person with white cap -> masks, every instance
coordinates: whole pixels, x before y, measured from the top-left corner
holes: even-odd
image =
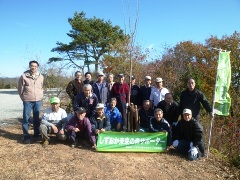
[[[104,112],[104,104],[100,103],[98,103],[96,107],[96,112],[90,119],[90,120],[92,127],[92,133],[91,138],[93,143],[93,147],[92,148],[96,149],[96,145],[98,134],[103,132],[108,131],[112,128],[111,127],[109,116],[106,116]]]
[[[163,82],[162,78],[159,77],[155,79],[156,87],[152,88],[151,94],[150,95],[150,99],[152,107],[156,108],[159,102],[165,99],[165,94],[170,92],[169,91],[167,88],[163,87]]]
[[[48,134],[56,134],[57,139],[62,140],[66,140],[67,137],[64,130],[65,128],[65,126],[68,120],[66,111],[60,107],[60,99],[57,97],[53,97],[50,99],[51,107],[46,109],[45,109],[40,126],[39,130],[43,140],[43,146],[45,147],[49,144],[50,136],[49,138]]]
[[[99,104],[100,103],[102,103],[106,106],[109,100],[109,94],[108,85],[104,80],[105,74],[102,72],[98,72],[97,78],[99,79],[92,85],[93,94],[94,93],[95,93],[98,99]]]
[[[181,119],[178,123],[176,127],[176,140],[173,141],[173,147],[179,152],[187,155],[189,160],[196,160],[204,156],[204,143],[203,138],[204,140],[203,133],[203,129],[199,122],[195,119],[192,116],[192,111],[189,109],[184,109],[183,112],[183,119]]]
[[[144,100],[150,100],[150,95],[153,87],[151,85],[151,76],[145,76],[145,84],[142,86],[140,86],[140,91],[139,89],[140,94],[139,92],[140,98],[140,105],[142,105]]]

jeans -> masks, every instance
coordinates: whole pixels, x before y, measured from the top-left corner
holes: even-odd
[[[33,121],[34,133],[34,137],[37,137],[39,134],[40,119],[39,117],[41,109],[42,103],[41,101],[24,101],[23,104],[23,123],[22,121],[23,136],[24,140],[26,140],[30,138],[28,131],[29,122],[31,111],[33,111]]]

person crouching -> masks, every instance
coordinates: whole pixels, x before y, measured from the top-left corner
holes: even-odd
[[[79,107],[75,112],[77,113],[71,118],[66,126],[66,130],[68,134],[71,143],[72,143],[71,145],[73,148],[77,146],[79,142],[81,139],[84,144],[88,144],[89,141],[91,141],[91,124],[89,120],[86,116],[86,109],[83,107]]]
[[[39,129],[40,134],[42,135],[43,143],[43,147],[45,147],[49,144],[50,136],[49,138],[48,134],[56,134],[57,139],[62,140],[66,140],[67,138],[67,137],[64,130],[68,119],[67,118],[67,114],[65,110],[61,108],[60,107],[60,99],[57,97],[52,97],[50,100],[51,107],[45,109],[42,119]]]
[[[104,104],[100,103],[98,103],[96,107],[96,112],[90,119],[90,121],[92,125],[92,136],[91,138],[93,142],[93,144],[92,148],[95,149],[96,149],[96,145],[98,134],[107,131],[109,131],[111,128],[110,120],[108,116],[105,116],[104,111]]]
[[[179,152],[188,155],[188,159],[191,160],[195,160],[204,156],[204,152],[203,129],[199,122],[195,119],[192,116],[192,111],[189,109],[184,109],[183,112],[183,119],[181,119],[178,123],[176,127],[176,139],[173,143],[173,147]]]

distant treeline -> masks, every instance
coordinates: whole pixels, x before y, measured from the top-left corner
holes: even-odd
[[[13,89],[17,88],[19,77],[15,77],[17,78],[0,78],[0,89]]]

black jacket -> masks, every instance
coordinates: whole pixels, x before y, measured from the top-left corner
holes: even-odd
[[[150,126],[150,120],[153,116],[154,118],[154,111],[151,107],[148,111],[145,111],[142,107],[140,110],[139,108],[138,114],[140,121],[140,128],[147,128],[147,130]]]
[[[163,117],[159,123],[154,117],[150,119],[150,130],[153,132],[159,132],[166,131],[168,132],[167,141],[167,146],[170,146],[172,143],[172,133],[171,128],[168,122],[167,122]]]
[[[167,112],[167,108],[166,101],[164,100],[162,101],[160,101],[157,106],[157,108],[160,108],[163,112],[163,118],[167,120],[170,125],[171,125],[171,127],[173,122],[177,122],[178,121],[179,113],[179,106],[177,102],[173,101],[173,102],[170,106]]]
[[[181,114],[185,108],[191,109],[192,113],[192,117],[195,119],[199,120],[200,115],[200,111],[201,105],[199,104],[203,104],[202,105],[207,112],[210,113],[212,112],[212,109],[208,101],[204,95],[200,90],[196,89],[192,90],[194,91],[189,91],[189,89],[183,90],[180,96],[180,99],[179,110]]]
[[[201,143],[202,140],[203,142],[203,128],[198,121],[192,118],[190,121],[186,121],[183,119],[179,121],[176,127],[176,139],[179,140],[186,140],[190,142],[193,142],[193,145],[196,146]]]

